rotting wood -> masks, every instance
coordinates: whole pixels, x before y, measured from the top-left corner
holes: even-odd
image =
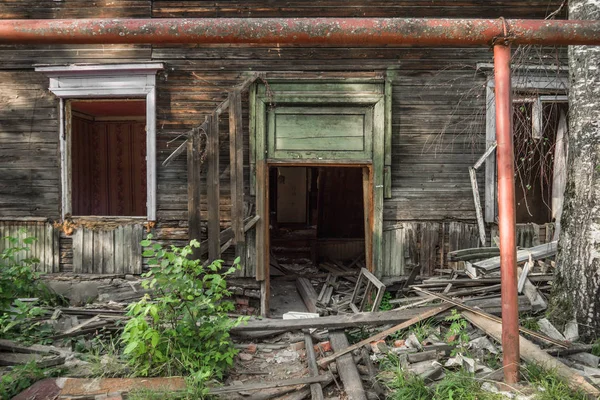
[[[291,386],[326,382],[332,378],[329,373],[312,377],[308,377],[296,379],[282,380],[252,384],[236,385],[209,389],[209,394],[214,395],[219,395],[228,393],[232,393],[244,391],[250,391],[267,389],[279,387]]]
[[[231,329],[231,333],[255,331],[286,330],[297,330],[313,328],[320,329],[340,329],[350,327],[355,327],[369,325],[383,325],[393,323],[398,323],[409,320],[432,309],[436,309],[439,307],[425,307],[417,310],[407,310],[364,313],[330,316],[315,318],[282,320],[284,319],[270,319],[252,320],[243,325],[239,325]]]
[[[345,331],[332,331],[329,335],[332,348],[336,353],[336,354],[341,353],[339,357],[336,357],[337,371],[344,385],[344,389],[349,400],[366,400],[366,394],[358,371],[351,354],[348,354],[349,344],[344,332]],[[322,367],[326,366],[326,364],[318,364]]]
[[[243,159],[242,103],[240,91],[236,90],[230,93],[229,132],[230,158],[230,182],[231,204],[231,222],[234,235],[233,240],[233,245],[235,243],[236,257],[241,257],[245,248],[245,239],[243,223],[244,204]]]
[[[448,252],[448,259],[452,261],[470,261],[476,259],[483,259],[492,257],[497,256],[501,253],[498,247],[480,247],[476,248],[464,249]]]
[[[301,297],[309,313],[318,313],[316,305],[318,296],[315,290],[310,282],[307,278],[298,278],[296,281],[296,286]]]
[[[537,364],[549,370],[555,371],[558,375],[567,380],[568,384],[575,390],[583,390],[596,398],[600,396],[600,390],[588,383],[583,376],[579,375],[576,371],[568,367],[542,350],[536,345],[522,336],[519,336],[520,357],[526,361]],[[482,316],[469,311],[463,311],[462,314],[467,320],[500,343],[502,342],[502,326],[501,322],[491,320]]]
[[[408,320],[383,331],[348,347],[320,360],[319,361],[319,366],[323,367],[343,355],[356,349],[369,344],[374,341],[380,340],[402,329],[405,329],[421,321],[435,316],[453,307],[453,304],[444,304],[429,309],[416,315],[416,316]]]
[[[557,241],[543,244],[530,248],[517,251],[517,264],[526,261],[531,257],[534,260],[554,256],[557,250]],[[495,257],[486,260],[473,262],[473,266],[478,269],[489,272],[500,268],[500,257]]]
[[[357,300],[360,300],[360,306],[356,308],[358,312],[365,311],[365,306],[370,305],[371,307],[371,312],[378,310],[384,294],[386,287],[382,282],[365,268],[361,268],[361,270],[352,295],[350,302],[351,305],[356,305]],[[371,291],[373,287],[377,288],[375,297],[371,304]],[[362,285],[366,279],[366,286],[361,295]]]
[[[476,217],[479,231],[479,235],[482,246],[485,246],[486,242],[485,221],[484,223],[482,208],[481,210],[481,202],[479,190],[477,181],[476,170],[474,167],[469,167],[469,172],[471,184],[473,195],[474,205],[476,213]]]
[[[459,300],[453,299],[447,296],[437,293],[432,292],[418,288],[414,289],[424,293],[438,298],[450,304],[452,304],[462,309],[481,316],[488,319],[496,322],[501,323],[501,319],[495,316],[474,308],[465,304]],[[553,339],[547,336],[520,326],[519,327],[519,331],[542,340],[556,345],[565,348],[570,348],[570,343]]]
[[[220,194],[219,175],[219,114],[215,113],[209,118],[210,127],[207,142],[207,194],[208,220],[208,244],[209,262],[220,258],[220,242],[219,238],[220,230],[220,213],[219,198]]]
[[[201,142],[199,132],[192,132],[187,142],[187,175],[188,197],[188,240],[195,240],[201,242],[202,233],[201,232],[201,166],[202,162],[201,157]],[[200,249],[194,248],[194,258],[199,259],[202,255]],[[203,124],[209,125],[208,117]]]
[[[307,333],[304,334],[304,339],[306,355],[310,376],[314,377],[319,375],[319,370],[316,359],[316,355],[314,350],[312,337]],[[312,400],[323,400],[323,393],[321,385],[318,383],[310,384],[310,388]]]

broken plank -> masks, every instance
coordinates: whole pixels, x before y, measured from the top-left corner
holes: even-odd
[[[448,261],[470,261],[476,259],[483,259],[492,257],[499,256],[501,250],[497,247],[481,247],[477,248],[473,248],[457,250],[448,252]]]
[[[333,350],[339,354],[342,354],[336,359],[337,370],[343,383],[348,400],[365,400],[367,399],[358,370],[351,354],[347,354],[352,350],[347,351],[350,347],[344,331],[332,331],[329,335],[331,345]]]
[[[600,391],[585,380],[585,378],[576,372],[542,350],[536,345],[522,336],[519,336],[519,341],[520,355],[522,359],[528,362],[537,364],[546,369],[554,371],[556,374],[567,380],[567,382],[574,390],[583,390],[596,398],[600,396]],[[502,344],[502,326],[501,322],[493,321],[469,311],[463,311],[462,314],[467,320],[493,338],[498,342]]]
[[[209,394],[216,395],[246,391],[250,391],[267,389],[279,387],[291,386],[326,382],[331,379],[330,374],[324,374],[314,377],[306,377],[297,379],[281,380],[253,384],[237,385],[216,388],[212,388],[209,390]]]
[[[310,376],[314,377],[319,375],[319,369],[316,361],[316,357],[313,345],[313,341],[311,335],[305,332],[304,336],[306,356]],[[310,389],[312,400],[323,400],[324,398],[322,388],[319,383],[315,383],[310,385]]]
[[[534,260],[550,257],[555,255],[557,251],[557,241],[552,242],[526,249],[517,251],[517,263],[526,262],[530,257]],[[481,261],[476,261],[472,263],[475,268],[488,272],[495,270],[500,268],[500,256]]]
[[[266,318],[258,320],[251,320],[245,325],[239,325],[231,329],[231,333],[255,331],[285,330],[289,331],[313,328],[320,329],[338,329],[368,325],[384,325],[392,323],[400,323],[411,319],[423,313],[439,307],[425,307],[417,309],[400,310],[398,311],[394,310],[382,312],[369,312],[313,318],[288,320],[278,319],[270,319]]]
[[[299,293],[309,313],[318,313],[316,305],[318,296],[315,290],[310,282],[307,278],[298,278],[296,281],[296,286]]]
[[[477,222],[478,226],[480,240],[482,246],[485,246],[486,242],[485,224],[482,210],[481,205],[480,193],[478,187],[476,172],[476,169],[472,167],[469,167],[469,171],[472,189]]]
[[[374,341],[380,340],[402,329],[406,329],[414,324],[437,315],[453,307],[453,304],[444,304],[428,309],[427,311],[423,311],[407,321],[401,323],[361,341],[341,351],[334,353],[334,354],[319,360],[319,365],[323,367],[343,355],[356,349],[369,344]]]

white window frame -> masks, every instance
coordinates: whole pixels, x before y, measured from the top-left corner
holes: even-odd
[[[549,90],[563,92],[565,97],[568,92],[568,78],[564,76],[568,69],[567,67],[547,66],[520,66],[513,74],[511,81],[513,90],[521,90],[525,92],[529,90]],[[493,145],[496,141],[496,114],[495,91],[495,84],[493,72],[493,64],[482,63],[477,65],[478,70],[485,71],[488,75],[486,87],[486,149]],[[497,193],[496,170],[496,156],[490,156],[486,158],[485,167],[485,203],[484,217],[486,223],[495,223],[497,215]],[[527,74],[519,73],[523,70],[528,70]],[[542,97],[547,97],[540,93],[539,97],[543,101]],[[536,70],[540,76],[535,76]],[[548,76],[553,73],[556,76]],[[554,98],[558,96],[547,96]]]
[[[61,197],[62,201],[61,214],[63,220],[72,214],[71,147],[71,141],[66,128],[68,121],[65,108],[66,100],[75,99],[126,98],[143,98],[146,102],[146,152],[147,174],[147,220],[156,221],[156,72],[165,68],[162,63],[140,63],[132,64],[80,65],[58,66],[36,66],[35,71],[43,73],[50,78],[49,90],[59,98],[59,128],[61,179]]]

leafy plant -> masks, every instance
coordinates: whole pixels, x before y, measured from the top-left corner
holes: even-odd
[[[234,266],[224,269],[220,259],[205,267],[200,260],[190,259],[194,249],[200,246],[195,239],[183,248],[172,246],[167,251],[159,244],[152,244],[149,237],[140,243],[145,247],[144,256],[149,257],[150,271],[144,275],[148,279],[142,284],[145,288],[154,290],[155,295],[152,299],[148,296],[129,306],[128,311],[129,320],[124,329],[121,338],[125,345],[124,354],[137,375],[188,374],[193,386],[201,387],[208,379],[221,377],[226,368],[232,365],[236,351],[232,345],[229,330],[242,322],[245,318],[230,319],[226,313],[234,309],[232,302],[225,299],[230,295],[226,288],[226,278],[239,268],[239,258],[234,262]]]
[[[457,349],[453,350],[453,354],[459,351],[465,350],[465,346],[469,341],[469,336],[467,332],[467,322],[460,313],[453,309],[450,315],[444,319],[447,321],[452,323],[451,324],[446,334],[446,339],[448,343],[457,346]]]
[[[390,303],[390,300],[392,300],[392,296],[390,292],[385,292],[382,298],[382,300],[379,307],[380,311],[386,311],[394,309],[394,305]]]
[[[39,285],[38,280],[39,276],[34,270],[33,266],[39,262],[39,259],[27,256],[30,251],[29,246],[35,242],[37,238],[31,237],[26,237],[22,239],[10,236],[0,238],[10,244],[0,254],[0,312],[4,313],[8,312],[14,300],[20,297],[34,297],[39,291]],[[25,230],[20,230],[18,234],[25,234]]]
[[[30,363],[13,367],[11,371],[4,375],[0,379],[0,399],[10,399],[24,390],[40,379],[44,378],[44,371],[37,367],[34,361],[30,362]]]
[[[44,323],[42,317],[45,312],[41,305],[53,303],[55,299],[50,292],[39,280],[39,275],[34,269],[35,264],[39,263],[38,259],[30,256],[30,246],[37,240],[33,237],[26,236],[26,231],[21,229],[17,237],[7,236],[0,239],[8,242],[8,246],[0,253],[0,337],[6,338],[17,339],[23,342],[44,342],[53,332],[52,327]],[[40,299],[34,302],[24,302],[18,298],[35,297]]]

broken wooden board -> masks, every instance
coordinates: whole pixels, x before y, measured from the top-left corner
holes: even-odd
[[[364,313],[330,316],[315,318],[287,320],[279,319],[268,319],[252,320],[243,325],[236,326],[231,329],[232,333],[255,331],[263,331],[278,330],[287,331],[313,328],[320,329],[340,329],[350,327],[357,327],[367,325],[383,325],[393,323],[400,323],[411,319],[437,307],[424,307],[417,309],[400,310],[398,311],[394,310],[382,312]]]
[[[318,313],[317,307],[316,305],[318,296],[315,290],[310,282],[307,278],[298,278],[296,281],[296,286],[299,293],[309,313]]]
[[[329,382],[332,378],[329,373],[313,377],[307,377],[296,379],[282,380],[252,384],[236,385],[216,388],[212,388],[209,390],[209,394],[218,395],[243,391],[248,391],[268,389],[272,388],[289,386],[293,386],[305,384],[322,383]]]
[[[552,242],[526,249],[517,251],[517,263],[526,262],[530,257],[534,260],[550,257],[555,255],[557,251],[557,241]],[[480,261],[476,261],[472,263],[474,267],[485,272],[489,272],[500,268],[500,256]]]
[[[345,355],[341,355],[336,359],[337,370],[343,383],[348,400],[366,400],[367,398],[359,373],[353,359],[352,354],[348,354],[349,344],[344,332],[345,331],[332,331],[329,335],[332,348],[335,352],[339,353],[344,352]]]
[[[579,374],[542,350],[536,345],[522,336],[519,336],[519,341],[520,355],[522,359],[528,362],[537,364],[546,369],[553,371],[566,380],[571,387],[576,390],[583,390],[596,398],[600,396],[600,391],[595,387],[586,381],[584,377]],[[476,314],[469,311],[462,311],[461,313],[467,320],[493,338],[499,343],[502,343],[502,324],[496,321],[491,320]]]

